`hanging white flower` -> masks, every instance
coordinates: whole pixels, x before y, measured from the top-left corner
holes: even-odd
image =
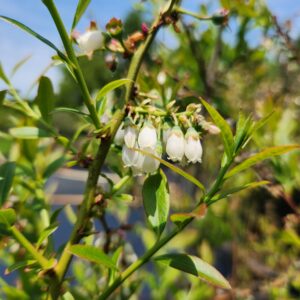
[[[160,71],[157,76],[157,81],[160,85],[164,85],[166,81],[167,77],[165,72],[164,71]]]
[[[188,161],[189,162],[194,163],[203,161],[202,160],[202,154],[203,152],[201,143],[199,137],[199,135],[196,130],[192,127],[190,127],[187,131],[185,137],[185,155]]]
[[[122,159],[125,166],[126,167],[133,167],[137,165],[139,158],[140,155],[138,151],[131,149],[124,144],[122,150]]]
[[[91,54],[94,51],[101,48],[103,44],[103,36],[101,31],[99,30],[88,30],[77,38],[77,42],[79,47],[83,52],[87,54]]]
[[[129,126],[126,127],[124,133],[124,141],[127,147],[129,148],[133,148],[135,146],[138,133],[137,129],[134,127],[129,125]]]
[[[185,141],[183,133],[179,126],[174,126],[171,131],[168,137],[166,147],[166,151],[170,160],[175,161],[181,161],[184,155],[185,147]]]
[[[151,173],[155,172],[159,168],[160,162],[160,161],[152,157],[145,155],[144,156],[144,160],[142,166],[142,171],[146,173]],[[160,142],[159,142],[156,147],[155,150],[151,149],[146,149],[144,150],[150,153],[157,157],[161,158],[162,154],[162,147]]]
[[[171,127],[168,125],[170,124],[164,123],[162,132],[162,139],[164,147],[166,146],[168,138],[171,132]]]
[[[124,142],[124,136],[125,132],[124,128],[119,127],[119,128],[114,138],[114,143],[119,146],[122,146]]]
[[[142,128],[139,133],[138,138],[138,144],[141,149],[152,148],[150,149],[155,149],[155,148],[157,144],[157,135],[156,130],[150,122],[145,122]]]

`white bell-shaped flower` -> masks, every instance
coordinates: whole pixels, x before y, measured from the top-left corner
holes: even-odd
[[[156,172],[160,165],[160,161],[150,156],[144,155],[144,160],[142,166],[142,171],[146,173],[151,173]],[[157,157],[161,158],[162,154],[162,148],[161,143],[158,143],[154,151],[152,148],[144,150],[152,154]]]
[[[203,161],[202,160],[202,154],[203,152],[201,143],[199,137],[199,135],[196,130],[192,127],[190,127],[187,131],[185,135],[185,155],[188,161],[189,162],[194,163]]]
[[[166,81],[167,77],[165,72],[164,71],[160,71],[157,76],[157,81],[160,85],[164,85]]]
[[[152,148],[150,149],[155,149],[155,148],[157,144],[157,134],[156,130],[153,125],[149,122],[145,122],[142,128],[139,133],[138,138],[138,144],[141,149]]]
[[[124,142],[124,136],[125,132],[124,128],[119,127],[119,129],[118,129],[114,138],[114,143],[119,146],[122,146]]]
[[[127,147],[129,148],[133,148],[136,144],[137,137],[138,133],[137,129],[134,127],[129,125],[129,126],[126,127],[124,133],[124,141]]]
[[[166,150],[167,153],[170,160],[175,161],[181,161],[184,155],[185,147],[185,141],[183,133],[179,126],[174,126],[171,131],[167,139]]]
[[[139,152],[135,150],[128,147],[124,144],[122,150],[122,159],[125,167],[133,167],[137,165],[139,158]]]
[[[101,31],[99,30],[88,30],[77,38],[77,42],[79,47],[84,53],[89,54],[96,50],[101,48],[103,44],[103,36]]]

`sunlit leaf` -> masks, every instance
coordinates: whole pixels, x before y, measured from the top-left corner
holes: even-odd
[[[16,219],[16,214],[14,210],[15,209],[9,208],[7,209],[0,209],[0,223],[3,224],[10,226],[11,226],[15,223]]]
[[[244,185],[237,187],[232,188],[214,196],[209,203],[209,205],[215,202],[228,197],[235,193],[239,192],[246,189],[250,189],[258,187],[269,184],[271,182],[267,181],[257,181],[259,182],[254,182],[248,183]]]
[[[34,260],[27,260],[23,261],[19,261],[8,267],[5,271],[5,275],[7,275],[14,271],[16,271],[16,270],[25,268],[25,267],[33,265],[33,264],[37,262]]]
[[[60,157],[51,162],[46,168],[43,174],[43,178],[48,178],[56,172],[59,168],[63,166],[66,161],[66,157],[62,156],[63,157]]]
[[[51,137],[51,134],[48,132],[42,129],[35,127],[17,127],[9,129],[9,132],[13,137],[23,139],[34,139]]]
[[[0,166],[0,177],[4,179],[0,181],[0,206],[2,206],[6,200],[9,194],[10,189],[11,189],[15,172],[15,168],[16,166],[14,162],[6,162]]]
[[[11,76],[13,76],[19,69],[20,68],[33,56],[31,55],[27,55],[27,56],[21,59],[13,68],[11,72]]]
[[[142,191],[144,208],[146,213],[147,219],[153,230],[156,232],[157,236],[161,235],[166,225],[168,216],[170,203],[169,202],[169,194],[167,178],[161,169],[157,174],[148,176],[144,183]]]
[[[6,75],[4,71],[1,62],[0,65],[0,77],[5,83],[9,85],[9,81],[7,76]]]
[[[69,251],[73,254],[79,257],[98,264],[103,265],[109,268],[116,268],[115,264],[110,257],[105,254],[101,249],[90,245],[74,245],[69,247]]]
[[[1,92],[0,90],[0,106],[1,106],[5,98],[7,91],[6,90],[2,90]]]
[[[79,0],[78,3],[77,7],[73,20],[72,26],[72,30],[74,29],[80,20],[82,16],[87,8],[91,1],[92,0]]]
[[[56,51],[60,58],[64,60],[64,61],[68,61],[68,58],[51,42],[50,41],[34,31],[25,25],[18,21],[8,17],[1,15],[0,14],[0,19],[1,19],[16,26],[21,29],[40,40],[41,41]]]
[[[177,225],[179,225],[179,226],[184,222],[189,219],[194,218],[200,219],[200,218],[204,217],[207,211],[207,205],[203,203],[204,204],[199,205],[194,211],[186,213],[175,213],[170,216],[170,220]]]
[[[247,159],[230,170],[225,176],[225,178],[228,178],[242,171],[247,169],[256,164],[266,159],[267,159],[289,152],[293,150],[300,149],[300,145],[281,145],[283,146],[278,146],[267,148],[261,152],[257,153],[258,154],[253,155]]]
[[[36,248],[39,248],[44,241],[53,233],[57,230],[58,226],[56,225],[52,225],[54,226],[50,226],[46,228],[42,231],[36,244]]]
[[[229,282],[224,278],[222,274],[213,267],[198,257],[184,254],[168,254],[160,256],[153,258],[157,261],[179,270],[193,275],[198,277],[203,280],[213,285],[226,289],[231,289]]]
[[[230,127],[223,117],[222,117],[216,109],[208,103],[205,100],[201,99],[202,104],[204,105],[213,120],[216,125],[221,130],[221,134],[223,141],[225,151],[228,157],[232,157],[232,149],[234,141],[233,139],[233,135]]]
[[[131,82],[133,80],[128,79],[124,78],[126,79],[120,79],[110,82],[103,87],[99,90],[95,97],[95,101],[97,102],[102,99],[105,95],[113,90],[117,89],[117,88],[122,86]]]
[[[39,82],[38,93],[36,98],[36,102],[38,106],[42,116],[42,118],[48,122],[51,120],[51,112],[54,108],[54,97],[55,99],[53,88],[51,81],[48,77],[42,76]]]

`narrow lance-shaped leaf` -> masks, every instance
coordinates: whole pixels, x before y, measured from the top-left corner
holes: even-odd
[[[14,162],[6,162],[0,166],[0,177],[4,179],[0,181],[0,206],[2,206],[6,200],[9,194],[10,189],[11,189],[15,172],[15,166],[16,166]]]
[[[199,219],[203,218],[206,214],[207,210],[207,205],[203,203],[197,207],[196,208],[196,209],[191,212],[183,213],[175,213],[170,216],[170,220],[174,223],[179,226],[184,222],[189,219],[194,218]]]
[[[103,265],[109,268],[116,268],[115,264],[110,257],[105,254],[102,250],[96,247],[88,245],[74,245],[69,247],[69,251],[73,254],[79,257],[101,265]]]
[[[225,176],[225,178],[228,178],[242,171],[247,169],[256,164],[266,159],[267,159],[289,152],[293,150],[300,149],[300,145],[281,145],[283,146],[278,146],[267,148],[264,150],[254,155],[253,155],[247,159],[230,170]]]
[[[189,174],[181,169],[170,163],[156,156],[149,152],[142,150],[143,149],[134,148],[134,150],[139,152],[145,155],[157,160],[162,164],[169,168],[170,169],[174,172],[180,175],[197,186],[198,187],[203,191],[205,192],[205,188],[203,184],[194,177]]]
[[[23,139],[35,139],[42,138],[51,137],[51,134],[48,132],[42,129],[35,127],[17,127],[15,128],[11,128],[9,131],[9,132],[13,137]]]
[[[209,204],[210,205],[215,202],[228,197],[233,194],[241,191],[246,189],[250,189],[258,187],[269,184],[271,182],[267,181],[257,181],[259,182],[254,182],[248,183],[244,185],[227,190],[213,197]]]
[[[48,122],[51,120],[51,112],[54,108],[54,101],[55,97],[52,84],[50,79],[48,77],[42,76],[40,79],[38,90],[38,93],[36,98],[36,102],[38,106],[42,116],[42,118]]]
[[[221,133],[225,150],[226,154],[229,159],[232,155],[232,147],[234,142],[233,137],[233,135],[230,127],[223,117],[222,117],[216,109],[208,103],[205,100],[201,99],[202,104],[204,105],[214,122],[219,128],[221,131]]]
[[[156,233],[158,237],[161,235],[166,225],[168,216],[170,203],[169,202],[169,193],[167,179],[165,175],[161,169],[156,175],[151,175],[145,180],[142,191],[144,208],[148,221],[153,229]]]
[[[1,92],[0,90],[0,106],[1,106],[5,98],[7,91],[6,90],[2,90]]]
[[[133,80],[128,79],[124,78],[126,79],[119,79],[111,82],[107,84],[99,90],[95,97],[95,101],[97,102],[108,93],[111,91],[131,82]]]
[[[13,68],[11,72],[10,76],[13,76],[27,61],[33,56],[31,55],[27,55],[27,56],[23,58],[17,63],[16,64]]]
[[[3,224],[8,225],[6,226],[11,226],[15,223],[16,219],[16,214],[14,210],[15,209],[9,208],[7,209],[0,209],[0,223]]]
[[[179,270],[193,275],[198,277],[203,280],[213,285],[226,289],[231,289],[229,282],[225,279],[221,273],[212,266],[207,263],[198,257],[184,254],[168,254],[160,256],[153,258],[157,261]]]
[[[51,42],[50,41],[34,31],[30,28],[18,21],[8,17],[1,15],[0,14],[0,19],[1,19],[16,26],[21,29],[40,40],[41,41],[56,51],[59,57],[65,61],[68,61],[68,58]]]
[[[72,26],[72,30],[74,29],[80,20],[82,16],[87,8],[91,1],[92,0],[79,0],[78,3],[77,7],[73,20]]]
[[[4,71],[1,62],[0,64],[0,79],[2,79],[5,83],[9,85],[9,81],[7,76],[6,75]]]

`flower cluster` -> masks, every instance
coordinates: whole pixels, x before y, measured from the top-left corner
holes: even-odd
[[[162,134],[154,126],[150,121],[145,121],[141,128],[131,123],[118,131],[114,142],[120,146],[123,142],[122,155],[122,159],[125,167],[130,167],[132,170],[134,175],[140,175],[144,173],[153,173],[158,169],[160,164],[159,160],[154,158],[153,156],[160,158],[162,157],[163,148],[165,149],[168,159],[175,162],[188,163],[194,163],[201,162],[202,156],[202,146],[200,141],[199,134],[192,126],[188,128],[185,134],[179,126],[176,126],[162,130]],[[162,135],[162,142],[160,140],[160,135]]]

